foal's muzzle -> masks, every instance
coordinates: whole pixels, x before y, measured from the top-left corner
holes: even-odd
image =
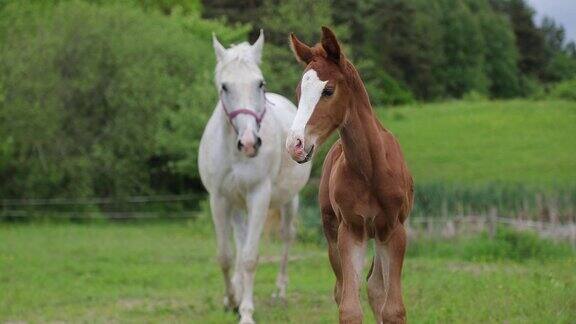
[[[315,145],[312,143],[305,145],[304,136],[298,136],[293,133],[288,136],[286,144],[286,148],[289,154],[294,161],[300,164],[306,163],[312,159],[314,151]]]

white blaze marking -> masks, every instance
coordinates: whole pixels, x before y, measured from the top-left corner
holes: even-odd
[[[304,134],[305,127],[309,120],[321,96],[323,90],[328,81],[322,81],[319,79],[316,70],[310,69],[303,75],[301,83],[301,94],[298,106],[298,110],[292,125],[291,130],[293,134],[297,134],[304,137]]]

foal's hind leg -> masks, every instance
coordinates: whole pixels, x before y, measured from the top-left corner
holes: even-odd
[[[282,220],[281,221],[281,237],[284,243],[280,267],[276,283],[278,291],[272,297],[277,297],[283,300],[286,298],[286,288],[288,280],[287,269],[288,260],[290,247],[294,240],[295,236],[295,219],[297,214],[299,202],[298,196],[295,196],[291,201],[282,206],[281,213]]]
[[[367,289],[369,302],[374,315],[374,317],[377,323],[382,323],[382,311],[386,302],[388,286],[389,260],[385,246],[381,243],[377,241],[375,245],[374,257],[371,270],[367,282]]]
[[[378,323],[405,323],[405,308],[403,302],[401,288],[401,274],[406,245],[406,234],[403,224],[398,224],[386,239],[376,238],[375,258],[372,273],[368,280],[368,293],[370,304]]]

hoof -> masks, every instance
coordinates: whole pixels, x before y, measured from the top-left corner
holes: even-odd
[[[280,304],[285,306],[287,303],[287,299],[285,294],[282,294],[279,291],[272,293],[271,297],[272,301],[272,302]]]
[[[240,324],[256,324],[256,322],[251,318],[242,318],[239,323]]]
[[[235,304],[232,302],[231,301],[229,297],[224,297],[223,305],[224,307],[224,311],[227,312],[233,312],[237,314],[239,313],[239,306]]]

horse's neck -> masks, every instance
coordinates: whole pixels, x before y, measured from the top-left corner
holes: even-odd
[[[348,109],[347,115],[343,125],[339,129],[343,151],[347,164],[366,181],[372,180],[374,165],[374,156],[383,150],[383,146],[377,144],[381,142],[380,137],[380,127],[370,103],[366,92],[362,85],[362,91],[355,91],[355,97],[351,98]]]

